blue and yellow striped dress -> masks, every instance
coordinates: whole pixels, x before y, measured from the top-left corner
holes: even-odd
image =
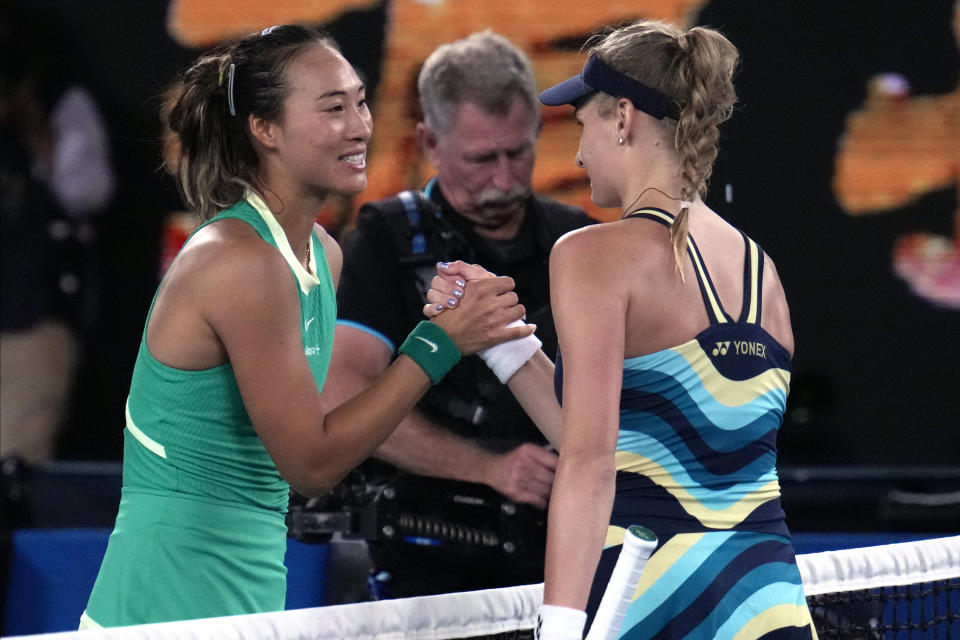
[[[774,640],[815,637],[780,500],[776,463],[776,437],[785,409],[791,371],[790,354],[760,326],[764,252],[744,234],[746,253],[743,306],[738,320],[725,313],[693,238],[687,243],[711,325],[686,344],[624,361],[616,462],[616,494],[605,548],[592,588],[588,611],[595,612],[617,557],[625,528],[636,523],[655,531],[661,544],[648,562],[621,629],[621,638],[648,639]],[[659,210],[644,210],[631,215],[670,224],[673,216]]]

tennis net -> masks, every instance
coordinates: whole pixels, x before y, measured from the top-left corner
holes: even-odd
[[[841,638],[853,640],[960,640],[960,536],[922,541],[801,555],[798,560],[808,605],[821,638]]]
[[[465,640],[531,640],[542,595],[542,584],[500,589],[323,607],[280,612],[148,625],[93,631],[56,633],[21,637],[36,640],[261,640]],[[960,536],[912,542],[802,555],[797,556],[808,603],[820,637],[865,640],[960,640]]]

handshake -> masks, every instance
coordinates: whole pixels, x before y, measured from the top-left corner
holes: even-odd
[[[493,323],[496,330],[498,321],[500,331],[493,334],[503,336],[498,342],[475,351],[504,385],[541,347],[541,341],[533,334],[537,326],[523,322],[525,311],[513,290],[514,284],[512,278],[496,276],[480,266],[457,261],[452,263],[440,262],[437,266],[438,275],[433,278],[423,311],[424,315],[447,330],[442,317],[454,309],[463,309],[475,297],[490,297],[500,304],[482,305],[490,317],[483,320]]]

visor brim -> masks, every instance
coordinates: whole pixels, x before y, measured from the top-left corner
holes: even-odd
[[[550,106],[571,105],[575,104],[587,96],[595,92],[595,89],[583,81],[582,75],[578,74],[541,92],[539,96],[540,103]]]

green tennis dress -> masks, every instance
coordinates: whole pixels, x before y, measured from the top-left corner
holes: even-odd
[[[283,561],[286,548],[286,516],[289,486],[281,476],[251,424],[229,363],[206,370],[189,371],[164,366],[148,352],[145,329],[135,364],[126,410],[122,500],[105,556],[81,622],[81,627],[106,627],[282,610],[285,604],[286,570]],[[289,285],[298,288],[303,346],[318,389],[322,389],[330,360],[336,311],[334,290],[323,247],[315,233],[311,238],[311,275],[295,257],[281,227],[258,195],[248,192],[247,197],[214,217],[207,225],[228,217],[245,221],[286,258],[293,276]]]

